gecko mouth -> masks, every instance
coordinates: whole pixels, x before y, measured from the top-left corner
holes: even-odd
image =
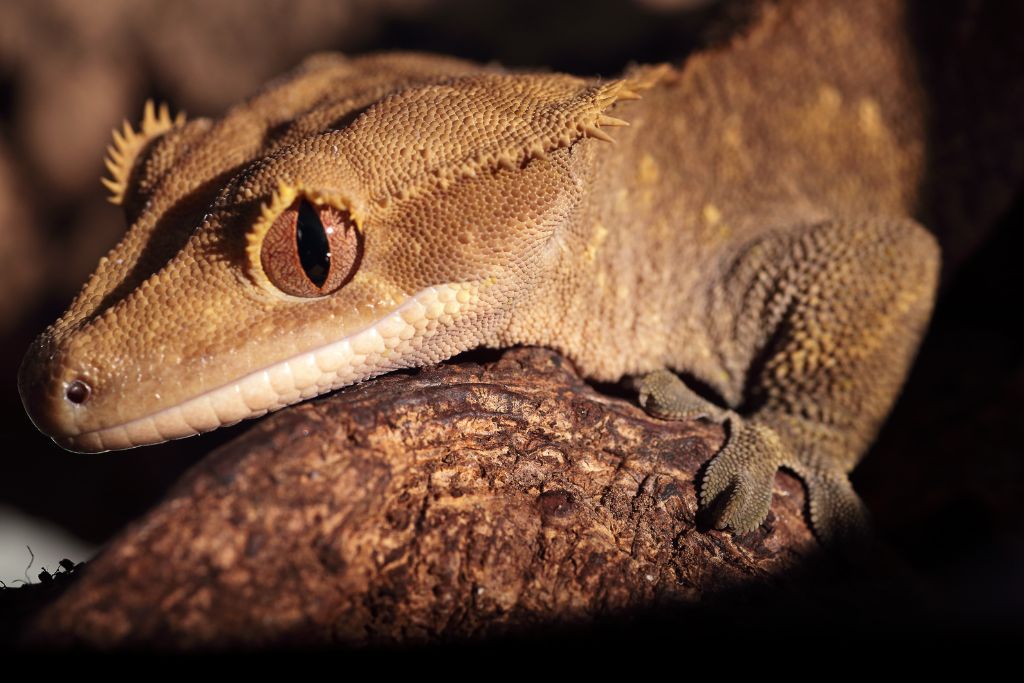
[[[429,286],[401,304],[396,310],[369,326],[342,339],[278,362],[174,405],[124,423],[69,435],[53,436],[54,442],[71,451],[89,453],[131,448],[191,436],[262,415],[301,401],[411,364],[439,361],[464,349],[451,347],[447,353],[425,351],[426,341],[440,329],[451,325],[456,317],[469,311],[477,302],[477,287],[470,283]]]

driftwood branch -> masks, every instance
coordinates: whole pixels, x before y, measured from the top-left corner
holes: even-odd
[[[270,416],[196,466],[157,508],[126,530],[86,569],[82,578],[35,622],[34,641],[110,647],[136,645],[176,648],[305,644],[422,642],[515,633],[530,626],[586,623],[604,615],[691,604],[724,589],[766,581],[813,553],[816,546],[804,522],[802,486],[795,478],[779,474],[769,519],[758,531],[740,537],[699,527],[696,521],[696,485],[701,467],[722,443],[723,432],[716,424],[663,422],[648,417],[631,401],[595,392],[558,354],[540,349],[518,349],[479,362],[467,361],[384,377]]]

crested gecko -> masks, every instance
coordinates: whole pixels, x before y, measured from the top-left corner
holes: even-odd
[[[756,22],[726,44],[697,53],[680,66],[637,66],[613,81],[551,73],[521,73],[428,54],[315,55],[218,119],[186,119],[148,102],[140,128],[116,131],[105,182],[130,227],[65,313],[29,349],[19,375],[20,392],[33,423],[66,449],[89,452],[135,447],[213,430],[389,371],[438,362],[476,346],[543,345],[562,351],[587,377],[606,382],[634,376],[643,408],[661,419],[705,418],[726,423],[728,436],[700,482],[701,506],[714,510],[716,525],[745,533],[767,517],[775,471],[792,469],[807,485],[812,526],[823,539],[863,526],[866,512],[847,478],[893,405],[931,314],[941,258],[935,239],[911,218],[924,171],[923,107],[897,3],[765,3]]]

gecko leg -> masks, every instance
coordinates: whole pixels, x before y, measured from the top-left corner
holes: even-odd
[[[768,234],[743,248],[725,270],[726,274],[714,288],[711,325],[733,376],[743,378],[735,412],[701,406],[696,396],[681,381],[656,371],[641,383],[641,400],[653,415],[673,419],[699,417],[726,418],[730,431],[725,445],[709,463],[700,488],[701,506],[714,511],[716,525],[742,532],[756,528],[768,514],[774,473],[781,467],[794,471],[806,484],[811,525],[819,538],[826,542],[862,537],[867,525],[867,512],[847,478],[873,439],[896,398],[926,326],[933,305],[940,259],[936,241],[921,227],[907,220],[871,219],[827,222]]]

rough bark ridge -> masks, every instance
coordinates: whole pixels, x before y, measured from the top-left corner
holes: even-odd
[[[103,646],[143,645],[177,648],[301,644],[420,642],[515,632],[532,625],[576,623],[609,613],[698,601],[719,589],[768,580],[813,552],[815,544],[804,522],[802,485],[787,474],[777,477],[771,516],[756,532],[742,536],[696,528],[696,485],[701,467],[719,447],[724,435],[716,424],[658,422],[626,400],[604,396],[583,382],[563,357],[543,349],[515,349],[491,361],[454,363],[381,378],[274,415],[212,454],[186,476],[164,502],[115,540],[70,591],[43,613],[33,629],[35,640]]]

